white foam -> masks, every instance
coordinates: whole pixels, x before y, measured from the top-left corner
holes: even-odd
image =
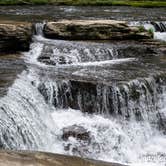
[[[31,47],[29,52],[25,52],[24,55],[24,57],[23,57],[25,61],[26,62],[30,64],[36,64],[40,66],[43,65],[41,66],[45,65],[43,64],[38,61],[38,57],[40,56],[43,49],[44,44],[39,42],[35,42],[31,44]]]
[[[78,63],[80,62],[72,64],[68,64],[60,65],[62,67],[67,67],[74,66],[72,67],[77,66],[81,66],[85,67],[92,66],[97,66],[110,65],[119,64],[123,63],[138,60],[135,58],[119,58],[121,59],[110,60],[102,61],[88,62],[82,62]]]
[[[151,165],[152,162],[146,162],[143,157],[151,153],[155,155],[159,152],[165,154],[166,138],[162,135],[150,125],[148,121],[146,122],[138,122],[130,120],[131,121],[126,122],[121,119],[117,120],[113,118],[108,119],[103,117],[99,115],[88,115],[84,114],[77,110],[67,109],[69,110],[58,110],[52,114],[54,121],[58,127],[58,131],[56,131],[57,134],[62,135],[62,128],[73,125],[78,125],[82,126],[90,132],[93,139],[92,143],[87,147],[88,151],[85,155],[81,148],[77,140],[70,140],[67,142],[73,145],[71,146],[80,148],[80,152],[82,150],[82,155],[86,157],[103,160],[105,161],[126,163],[127,164],[132,163],[131,165],[135,163],[139,163],[143,165]],[[64,143],[63,141],[58,143],[62,144],[61,145],[61,153],[63,150]],[[159,160],[156,159],[156,165],[162,165]],[[66,152],[65,153],[72,155],[73,153],[72,151]],[[98,146],[94,148],[94,142]],[[57,152],[55,148],[53,152]]]
[[[154,39],[156,39],[166,41],[166,32],[154,32]]]

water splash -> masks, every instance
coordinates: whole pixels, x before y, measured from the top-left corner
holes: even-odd
[[[145,156],[149,154],[154,154],[161,153],[165,154],[165,145],[166,147],[165,141],[166,137],[161,134],[158,130],[154,129],[152,125],[147,120],[143,121],[137,122],[133,119],[126,121],[121,119],[109,118],[105,118],[100,115],[86,115],[77,110],[60,110],[53,113],[53,117],[56,124],[58,125],[59,129],[56,133],[60,132],[59,135],[62,135],[62,129],[67,126],[75,125],[82,126],[90,132],[92,139],[89,144],[85,144],[80,141],[76,139],[71,137],[67,142],[60,142],[62,150],[66,144],[67,145],[70,144],[70,150],[66,153],[71,155],[75,155],[108,161],[115,162],[120,162],[128,164],[131,163],[139,163],[144,165],[145,161]],[[77,151],[73,151],[73,149],[77,149]]]

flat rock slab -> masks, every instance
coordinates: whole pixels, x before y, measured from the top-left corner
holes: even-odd
[[[21,22],[4,21],[0,21],[0,52],[7,52],[24,51],[28,51],[29,49],[30,44],[32,36],[32,25],[31,23]]]
[[[44,35],[48,38],[62,39],[77,40],[117,40],[138,39],[147,39],[152,38],[152,34],[151,34],[146,30],[139,27],[134,27],[128,26],[126,22],[122,21],[108,20],[60,20],[62,21],[52,22],[47,22],[44,28]]]
[[[108,163],[99,161],[84,159],[77,157],[68,156],[55,154],[48,153],[34,152],[30,152],[26,151],[22,152],[10,151],[0,151],[0,165],[3,166],[125,166],[120,164]]]

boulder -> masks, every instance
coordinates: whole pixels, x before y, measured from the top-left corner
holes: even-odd
[[[146,30],[142,28],[138,27],[134,27],[128,26],[126,22],[122,21],[108,20],[60,20],[62,21],[52,22],[47,22],[45,26],[44,27],[44,33],[45,37],[50,38],[60,39],[79,40],[118,40],[137,39],[145,39],[152,38],[152,34],[151,34]]]
[[[72,151],[74,155],[79,156],[87,156],[87,154],[89,147],[90,142],[91,144],[91,139],[90,132],[85,129],[84,127],[77,125],[71,125],[73,126],[69,126],[63,129],[63,132],[62,139],[67,142],[64,142],[64,150],[68,151]],[[74,145],[70,139],[70,137],[75,138],[77,140],[77,144],[74,143]]]
[[[90,135],[89,131],[87,131],[84,127],[76,125],[72,125],[72,126],[67,127],[63,129],[63,132],[62,139],[66,141],[66,139],[67,141],[69,137],[73,137],[77,139],[78,140],[88,141],[89,143],[90,139]]]
[[[0,151],[0,165],[3,166],[124,166],[124,165],[112,163],[105,162],[94,160],[84,159],[77,157],[63,155],[48,153],[37,152],[23,151]]]
[[[21,22],[0,22],[0,52],[9,52],[24,51],[28,51],[29,49],[30,44],[32,36],[32,25],[31,23]]]

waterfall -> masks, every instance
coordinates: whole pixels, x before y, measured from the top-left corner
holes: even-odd
[[[35,35],[42,36],[43,36],[43,30],[45,23],[46,22],[39,22],[41,23],[36,23],[35,26]]]
[[[38,149],[45,150],[46,147],[43,145],[47,145],[47,141],[51,141],[54,136],[52,132],[53,127],[54,127],[50,116],[47,112],[51,108],[46,105],[43,97],[38,91],[33,84],[33,79],[30,77],[33,76],[27,72],[29,71],[24,71],[14,83],[11,88],[10,87],[6,96],[0,99],[0,109],[1,113],[0,120],[0,126],[1,130],[0,135],[0,142],[1,148],[14,149],[19,149],[26,150],[24,149],[33,150]]]
[[[43,38],[42,38],[38,36],[37,38],[38,42],[39,40],[42,44],[44,40],[44,42],[42,50],[42,52],[38,58],[39,62],[42,62],[46,64],[55,65],[68,64],[82,62],[90,62],[108,60],[117,59],[118,57],[118,53],[115,47],[108,45],[110,44],[104,43],[101,44],[97,43],[75,42],[70,42],[59,40],[51,40]]]
[[[160,32],[166,32],[166,22],[152,22],[150,23],[154,26],[155,30],[155,31]]]
[[[129,66],[141,63],[138,58],[122,58],[118,53],[118,49],[114,45],[107,43],[91,43],[72,41],[50,40],[46,39],[37,32],[38,36],[34,36],[30,51],[24,54],[24,59],[27,65],[27,69],[20,74],[8,91],[7,95],[0,99],[0,146],[4,149],[14,149],[39,150],[52,152],[79,156],[107,161],[119,162],[133,165],[137,164],[144,165],[149,164],[149,166],[153,164],[164,166],[165,159],[161,160],[162,156],[166,156],[165,152],[166,144],[166,128],[165,124],[166,116],[166,92],[165,77],[162,77],[162,72],[157,75],[149,75],[148,77],[136,78],[133,76],[127,80],[123,80],[125,75],[122,70],[128,71]],[[70,136],[67,140],[63,140],[64,128],[69,128],[74,125],[84,128],[89,135],[87,140],[81,140],[76,137]],[[122,80],[109,82],[102,79],[102,83],[97,77],[97,72],[103,75],[107,72],[107,76],[114,75],[113,71],[115,71],[115,77],[122,72],[124,76]],[[85,77],[88,78],[90,71],[93,76],[94,80],[90,79],[84,80]],[[107,71],[107,67],[111,67],[112,73]],[[137,68],[132,68],[134,73]],[[104,69],[102,74],[100,69]]]
[[[137,118],[141,118],[141,113],[147,113],[153,111],[153,112],[157,111],[158,107],[157,102],[160,101],[161,95],[163,93],[162,86],[160,86],[160,83],[156,84],[156,80],[153,78],[147,78],[149,79],[144,79],[132,81],[128,83],[124,83],[120,85],[109,86],[100,84],[95,85],[88,83],[83,83],[74,81],[66,80],[62,81],[58,81],[55,83],[50,80],[49,83],[45,82],[40,82],[38,89],[45,97],[47,103],[50,99],[49,95],[53,94],[51,102],[54,103],[55,107],[68,108],[78,109],[84,112],[92,112],[106,114],[117,114],[121,115],[125,117],[135,116]]]

